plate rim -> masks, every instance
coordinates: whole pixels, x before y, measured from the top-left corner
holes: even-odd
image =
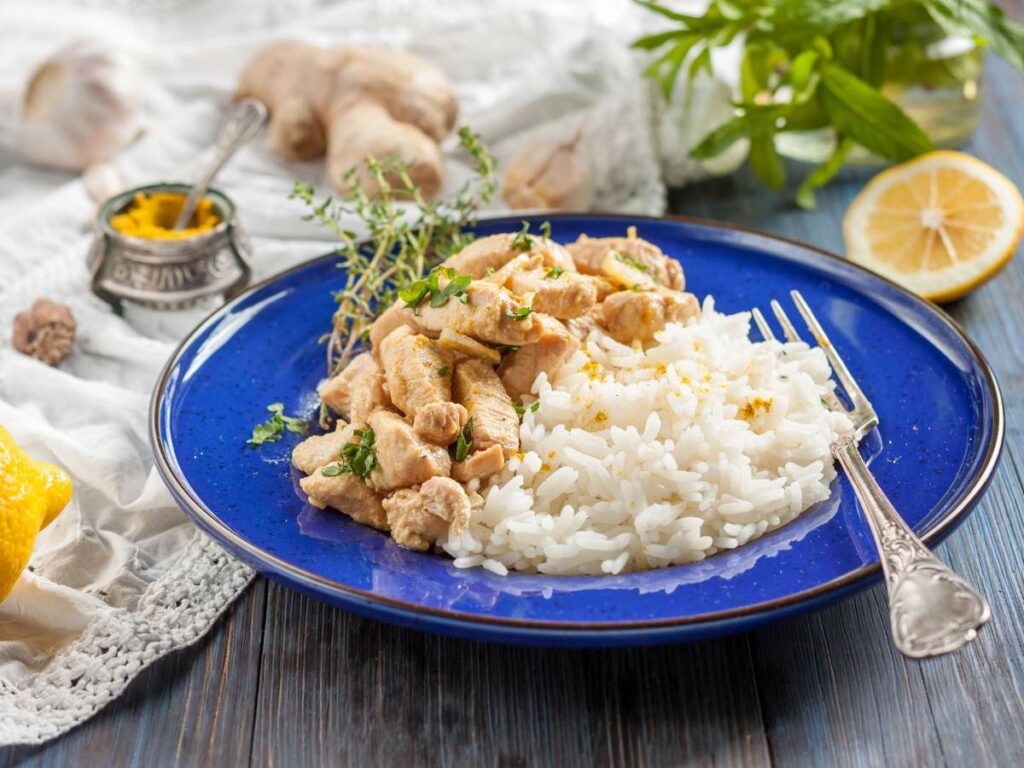
[[[171,371],[191,341],[223,313],[265,287],[318,262],[336,258],[332,252],[304,260],[255,283],[207,315],[180,342],[166,362],[154,385],[149,408],[149,438],[158,472],[178,503],[200,529],[265,575],[270,572],[286,580],[293,579],[318,596],[332,598],[343,604],[359,603],[372,611],[375,607],[414,620],[428,621],[435,619],[469,629],[559,631],[581,635],[606,636],[648,630],[683,629],[769,617],[775,612],[795,611],[801,604],[814,605],[834,594],[837,598],[863,587],[881,573],[881,559],[808,589],[746,606],[681,617],[624,621],[567,621],[497,617],[431,607],[388,597],[335,582],[280,558],[236,533],[204,504],[185,479],[177,476],[168,459],[160,428],[160,413]],[[992,404],[992,432],[977,475],[962,496],[920,539],[927,544],[938,544],[962,522],[987,490],[1002,454],[1005,436],[1005,411],[1000,388],[987,358],[954,318],[937,305],[922,298],[892,280],[832,252],[802,241],[729,222],[674,214],[656,216],[609,212],[524,212],[520,215],[478,216],[477,223],[488,224],[504,222],[517,225],[524,219],[617,219],[645,222],[675,223],[754,236],[812,252],[849,267],[870,280],[876,280],[892,288],[938,320],[962,342],[978,364]]]

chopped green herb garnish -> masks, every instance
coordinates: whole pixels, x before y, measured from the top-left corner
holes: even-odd
[[[466,458],[472,445],[472,430],[473,420],[471,416],[467,421],[463,429],[459,432],[455,447],[455,459],[460,462]]]
[[[442,366],[437,369],[438,376],[443,378],[448,376],[450,372],[450,366]]]
[[[273,403],[266,408],[273,415],[265,421],[254,426],[251,437],[246,441],[248,445],[258,447],[266,443],[277,442],[282,437],[284,430],[299,434],[306,434],[308,430],[308,425],[305,419],[284,415],[284,407],[282,403]]]
[[[643,272],[648,272],[648,266],[628,255],[616,253],[615,258],[619,261],[625,264]]]
[[[530,226],[528,221],[523,220],[521,229],[514,236],[511,244],[514,249],[525,251],[532,249],[535,245],[535,240],[529,233]]]
[[[551,225],[550,221],[544,221],[540,226],[540,230],[541,234],[544,239],[550,239],[551,235]]]
[[[367,478],[377,466],[377,460],[374,446],[375,434],[371,428],[366,430],[355,430],[353,434],[359,439],[359,443],[349,443],[341,448],[339,462],[325,466],[321,470],[321,474],[328,477],[332,477],[345,473],[352,473],[363,479]]]
[[[514,409],[518,416],[521,424],[525,411],[525,407],[521,399],[516,401],[513,405]]]
[[[548,271],[545,275],[545,279],[557,279],[565,272],[564,268],[559,266],[555,266]]]
[[[638,283],[629,286],[631,291],[640,293],[643,292],[648,292],[652,290],[650,286],[648,286]]]
[[[506,315],[518,321],[525,321],[533,312],[532,307],[526,306],[523,307],[519,307],[507,310]]]
[[[540,405],[539,400],[533,403],[530,407],[530,411],[533,412],[537,412],[539,408]]]
[[[515,345],[500,344],[490,343],[486,343],[486,345],[497,351],[502,355],[519,351],[522,347]]]
[[[471,275],[459,275],[451,268],[440,266],[431,270],[427,277],[415,281],[406,288],[398,291],[398,295],[408,308],[417,309],[428,296],[430,297],[430,306],[436,308],[444,305],[452,297],[456,298],[463,303],[467,303],[468,297],[467,289],[472,280]],[[440,277],[445,277],[448,281],[442,288],[440,284]]]

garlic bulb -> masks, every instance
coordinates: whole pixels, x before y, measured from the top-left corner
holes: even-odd
[[[511,160],[503,180],[502,193],[505,200],[513,209],[536,208],[563,210],[588,210],[593,200],[593,189],[589,160],[586,155],[580,128],[572,137],[553,140],[541,140],[530,144]]]
[[[131,61],[107,50],[97,41],[77,40],[59,50],[39,67],[30,78],[24,95],[15,138],[16,148],[25,159],[44,165],[70,170],[80,170],[111,158],[141,132],[139,112],[143,96],[143,83],[139,71]]]

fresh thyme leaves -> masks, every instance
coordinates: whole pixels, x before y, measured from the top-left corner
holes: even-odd
[[[532,307],[524,306],[522,307],[517,307],[506,311],[506,315],[518,321],[524,321],[531,315],[533,311]]]
[[[365,167],[378,191],[371,194],[361,188],[355,168],[344,176],[350,192],[340,199],[316,200],[313,186],[297,182],[291,196],[305,204],[309,213],[303,218],[315,221],[330,229],[339,239],[337,251],[344,276],[342,288],[334,295],[337,305],[327,339],[327,366],[330,376],[343,369],[357,352],[372,321],[398,296],[394,286],[412,286],[429,270],[472,241],[473,235],[468,230],[479,207],[492,199],[496,189],[495,162],[476,134],[464,127],[458,131],[462,147],[473,159],[476,176],[461,187],[452,198],[429,202],[411,180],[406,168],[395,159],[383,160],[368,158]],[[367,240],[342,224],[343,220],[357,221]]]
[[[533,412],[537,412],[539,408],[540,405],[539,400],[533,403],[530,407],[530,411]]]
[[[513,405],[515,411],[519,419],[519,421],[521,424],[525,413],[525,407],[521,399],[516,401]]]
[[[471,416],[467,421],[463,429],[459,432],[456,443],[455,450],[455,459],[460,462],[466,458],[472,445],[472,430],[473,420]]]
[[[768,187],[779,188],[785,184],[785,168],[776,150],[775,138],[779,133],[830,130],[835,136],[835,151],[819,168],[807,176],[798,189],[797,202],[806,209],[814,206],[814,190],[829,182],[843,165],[854,143],[885,159],[901,161],[932,149],[932,142],[917,123],[885,94],[911,87],[960,90],[979,77],[986,44],[1019,70],[1024,71],[1024,28],[1007,18],[995,4],[984,0],[742,0],[712,0],[702,15],[684,15],[649,0],[636,1],[671,23],[671,28],[637,39],[633,46],[654,53],[645,75],[659,82],[667,99],[688,62],[685,77],[692,78],[703,68],[710,72],[711,51],[742,39],[742,56],[739,69],[740,94],[735,116],[707,134],[690,153],[701,160],[719,155],[741,139],[750,140],[750,168]],[[980,44],[937,58],[925,52],[942,44],[946,34],[969,39]]]
[[[550,269],[545,275],[545,279],[557,279],[564,273],[565,269],[559,266],[555,266]]]
[[[615,259],[629,266],[642,272],[648,272],[648,266],[628,255],[615,253]]]
[[[271,403],[266,410],[272,414],[267,420],[253,427],[251,438],[246,441],[249,446],[258,447],[266,443],[272,443],[280,440],[285,430],[299,434],[306,434],[308,427],[307,422],[301,418],[284,415],[284,407],[282,403]]]
[[[439,377],[444,378],[448,376],[450,372],[450,366],[442,366],[437,369],[437,373]]]
[[[341,449],[338,462],[326,466],[321,469],[321,474],[327,477],[333,477],[345,473],[352,473],[363,479],[367,478],[377,466],[377,460],[374,446],[375,436],[374,430],[369,429],[365,430],[355,430],[353,434],[359,439],[359,443],[348,443]]]
[[[470,275],[458,275],[454,269],[438,266],[433,269],[426,278],[420,278],[404,289],[398,290],[397,294],[406,306],[416,310],[429,295],[430,299],[430,306],[436,308],[442,306],[452,297],[456,298],[463,303],[467,303],[468,297],[467,289],[472,279]],[[449,281],[442,288],[440,284],[441,276]]]
[[[550,221],[544,221],[540,226],[540,230],[541,236],[545,239],[551,239],[551,231],[552,229]]]
[[[530,227],[529,222],[523,220],[521,229],[514,235],[511,245],[515,250],[527,251],[535,247],[535,240],[533,236],[529,234]]]

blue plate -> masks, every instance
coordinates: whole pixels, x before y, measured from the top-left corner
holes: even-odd
[[[152,402],[152,441],[159,469],[173,494],[196,523],[228,550],[268,576],[311,595],[362,614],[408,626],[470,638],[562,646],[605,646],[689,640],[743,630],[822,606],[871,583],[881,572],[871,538],[845,477],[836,480],[831,498],[790,524],[738,550],[694,564],[641,573],[602,577],[497,576],[480,569],[459,570],[447,558],[403,550],[382,534],[306,504],[288,460],[296,435],[254,450],[244,442],[271,402],[282,401],[289,413],[310,411],[324,367],[324,348],[316,340],[328,326],[340,277],[334,257],[325,255],[254,287],[213,314],[179,348],[160,377]],[[948,535],[978,500],[992,474],[1002,445],[1003,415],[997,384],[981,354],[945,314],[904,290],[845,261],[805,245],[709,222],[602,215],[550,216],[554,239],[569,243],[581,233],[597,236],[623,235],[629,225],[684,264],[689,289],[701,296],[711,292],[723,312],[746,310],[799,288],[808,300],[881,416],[881,431],[869,435],[864,445],[878,480],[904,518],[932,545]],[[480,235],[519,229],[519,218],[480,223]]]

